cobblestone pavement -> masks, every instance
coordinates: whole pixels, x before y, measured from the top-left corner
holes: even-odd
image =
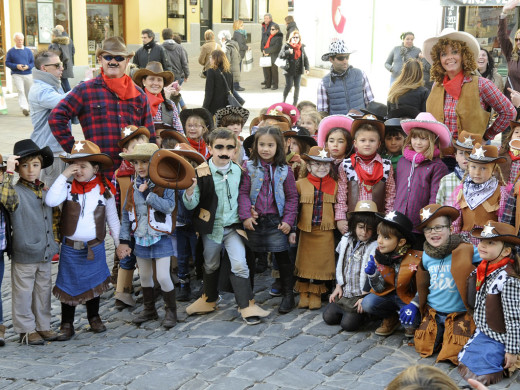
[[[248,326],[240,319],[232,294],[224,294],[218,310],[210,315],[186,317],[185,310],[187,303],[180,303],[178,311],[182,321],[168,332],[162,329],[159,321],[149,322],[137,327],[130,323],[133,313],[127,310],[119,311],[114,308],[113,288],[102,296],[100,313],[108,329],[104,334],[95,334],[90,331],[84,305],[77,308],[75,326],[78,334],[69,342],[52,342],[42,346],[25,346],[18,343],[18,335],[13,334],[11,318],[10,281],[10,262],[6,260],[6,270],[2,286],[2,292],[7,341],[5,347],[0,348],[0,389],[137,389],[178,389],[187,390],[218,389],[232,390],[239,389],[325,389],[374,390],[383,389],[396,374],[411,364],[420,363],[439,367],[462,385],[464,383],[452,365],[447,363],[435,363],[434,358],[420,359],[414,348],[406,344],[402,329],[386,339],[372,333],[378,323],[371,323],[365,330],[353,333],[342,332],[339,326],[327,326],[321,319],[322,310],[313,311],[297,309],[287,315],[279,315],[276,310],[282,298],[272,298],[268,292],[272,280],[268,271],[256,277],[256,301],[264,308],[273,312],[257,326]],[[31,131],[29,118],[23,117],[16,106],[16,99],[8,97],[9,115],[0,116],[0,152],[4,157],[11,153],[14,142],[29,136]],[[248,89],[243,94],[254,114],[268,102],[278,101],[282,90],[261,94],[259,82],[261,78],[259,71],[252,73],[242,84]],[[185,97],[190,108],[201,104],[203,81],[198,79],[198,67],[193,66],[192,77],[185,87]],[[520,389],[520,376],[516,375],[491,389]],[[52,301],[53,328],[58,330],[60,319],[60,304],[54,297]],[[315,99],[315,88],[302,88],[302,98]],[[110,238],[107,242],[108,259],[112,259],[113,247]],[[164,316],[163,303],[160,299],[157,304],[160,318]],[[74,134],[80,137],[80,129],[75,125]],[[53,264],[53,279],[59,266]],[[140,300],[135,312],[142,310]],[[136,278],[133,285],[138,289],[139,283]]]

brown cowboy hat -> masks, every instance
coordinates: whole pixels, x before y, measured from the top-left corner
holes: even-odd
[[[70,154],[59,156],[63,161],[70,164],[77,162],[79,160],[84,160],[101,164],[102,168],[105,169],[110,168],[113,164],[113,159],[107,154],[101,152],[99,146],[92,142],[87,140],[75,141],[75,143]]]
[[[145,69],[139,69],[133,76],[133,80],[139,87],[144,88],[142,81],[143,78],[150,75],[155,76],[162,77],[164,81],[164,86],[170,85],[174,81],[175,75],[170,71],[164,71],[161,63],[157,61],[149,61]]]
[[[441,216],[445,216],[449,217],[452,222],[456,220],[459,216],[459,211],[453,207],[449,206],[444,206],[437,204],[431,204],[426,206],[420,210],[420,215],[421,223],[415,227],[417,230],[421,230],[433,219]]]
[[[371,200],[361,200],[356,203],[355,210],[347,213],[347,218],[350,219],[354,213],[376,213],[379,211],[375,202]]]
[[[152,156],[150,161],[149,174],[152,181],[157,185],[161,187],[181,190],[189,188],[193,183],[192,179],[196,177],[195,170],[187,160],[171,150],[163,149],[158,149]]]
[[[492,239],[498,241],[506,242],[515,245],[520,245],[520,238],[516,234],[516,230],[514,226],[504,223],[497,222],[489,219],[483,228],[476,228],[471,231],[471,236],[478,239]]]
[[[334,159],[330,157],[329,152],[325,149],[321,147],[317,146],[312,146],[309,151],[308,153],[304,153],[301,157],[303,160],[308,161],[324,162],[328,162],[330,163],[334,161]]]
[[[149,140],[150,136],[150,132],[149,131],[146,127],[142,126],[139,127],[131,125],[124,127],[121,131],[121,139],[118,143],[119,148],[122,149],[124,144],[128,142],[132,139],[139,136],[140,135],[145,135]]]
[[[175,139],[178,143],[189,143],[189,142],[185,136],[176,130],[165,130],[167,129],[160,131],[160,137],[164,139],[167,138],[171,138]]]
[[[498,156],[498,150],[496,146],[490,145],[481,145],[480,143],[476,143],[473,148],[470,155],[466,158],[468,161],[480,164],[497,163],[502,163],[506,161],[506,157]]]
[[[452,145],[458,150],[466,151],[467,152],[472,152],[473,148],[476,143],[483,144],[483,139],[481,135],[475,133],[471,133],[463,130],[459,134],[457,140],[452,139]]]
[[[261,119],[263,120],[268,119],[273,119],[279,122],[286,122],[289,127],[289,129],[292,125],[292,121],[290,116],[289,115],[275,109],[272,109],[266,113],[261,115]]]
[[[350,131],[353,139],[355,136],[355,134],[362,125],[367,124],[371,124],[375,126],[380,136],[381,143],[383,142],[385,133],[385,125],[383,121],[377,119],[376,115],[368,114],[363,116],[363,117],[359,119],[355,119],[352,123]]]
[[[206,162],[206,160],[203,155],[195,150],[192,146],[187,143],[179,143],[173,148],[175,149],[167,149],[189,160],[191,160],[195,162],[199,165],[205,162]]]
[[[111,37],[104,40],[101,47],[97,49],[95,54],[96,58],[105,53],[113,55],[119,55],[127,57],[133,57],[135,53],[134,51],[130,51],[128,50],[124,41],[122,37],[117,36],[115,37]]]

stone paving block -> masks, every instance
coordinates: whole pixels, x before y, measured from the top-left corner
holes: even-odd
[[[320,339],[316,337],[304,335],[301,335],[289,340],[277,347],[273,349],[271,353],[282,357],[287,356],[296,355],[305,351],[320,342]]]
[[[287,340],[276,336],[271,336],[269,337],[263,337],[257,340],[253,343],[244,348],[248,350],[256,351],[262,353],[268,353],[274,348],[280,345]]]
[[[81,387],[81,390],[116,390],[121,388],[118,386],[114,386],[106,385],[98,383],[91,383]]]
[[[283,388],[306,389],[311,389],[320,384],[326,379],[324,375],[303,369],[285,368],[276,372],[271,376],[265,379],[265,382],[274,384]]]
[[[408,338],[404,337],[405,336],[401,333],[394,333],[394,334],[384,338],[380,343],[384,346],[398,348],[408,341]]]
[[[205,336],[222,337],[227,336],[236,331],[243,324],[238,322],[218,321],[213,321],[209,322],[203,323],[195,329],[189,334],[194,337],[201,336]]]
[[[140,356],[138,360],[144,362],[154,362],[169,363],[178,360],[187,355],[196,351],[195,348],[182,347],[178,347],[172,348],[170,344],[158,347],[147,353]]]
[[[150,371],[158,367],[151,364],[147,364],[132,362],[126,364],[111,371],[99,378],[96,382],[107,385],[113,385],[122,386],[127,385],[134,380],[133,379]]]
[[[351,374],[339,372],[333,376],[326,379],[323,384],[328,386],[335,387],[343,389],[350,389],[352,384],[357,381],[357,377]]]
[[[361,356],[361,353],[358,351],[353,350],[349,350],[344,353],[336,357],[337,360],[345,362],[345,363],[350,361],[353,360],[353,359]]]
[[[263,356],[256,359],[250,360],[230,372],[230,376],[249,379],[253,382],[260,382],[273,374],[273,373],[286,367],[289,362],[289,360],[270,356]]]
[[[402,370],[390,371],[379,371],[371,369],[367,369],[359,379],[359,382],[368,384],[366,388],[380,388],[382,389],[388,385]]]
[[[295,359],[289,364],[290,367],[295,368],[302,368],[306,366],[308,364],[316,357],[315,353],[309,352],[305,352],[297,355]]]
[[[180,387],[179,390],[202,390],[206,389],[209,385],[209,383],[203,380],[196,378],[192,379],[191,379]]]
[[[168,343],[169,346],[174,347],[191,347],[198,348],[206,345],[212,342],[212,338],[194,337],[186,337],[188,338],[175,339]]]
[[[130,390],[153,390],[162,389],[166,390],[171,389],[177,389],[194,377],[195,373],[185,370],[172,370],[167,367],[163,367],[150,371],[143,375],[136,377],[126,388]]]
[[[334,353],[338,355],[343,353],[350,349],[351,343],[350,343],[347,341],[342,341],[338,343],[334,343],[334,345],[330,350],[331,353]]]
[[[240,336],[257,337],[258,337],[262,336],[267,329],[270,329],[270,324],[264,321],[266,321],[264,318],[263,320],[260,324],[249,326],[244,326],[239,329],[236,334]]]
[[[335,335],[338,331],[336,327],[328,325],[323,321],[322,321],[315,325],[310,328],[306,329],[306,333],[311,335],[318,336],[330,336]]]
[[[395,349],[379,346],[376,348],[371,348],[369,349],[360,356],[378,361],[379,361],[386,357],[387,356],[391,355],[395,350]]]
[[[237,367],[249,361],[249,360],[257,358],[258,354],[254,352],[250,351],[235,351],[234,353],[224,358],[217,362],[217,366],[225,366],[233,368]]]
[[[212,383],[219,378],[227,376],[231,371],[231,367],[222,367],[212,366],[214,367],[209,367],[203,370],[202,370],[198,373],[196,378],[202,380]]]
[[[344,364],[345,363],[340,360],[336,360],[336,359],[331,361],[324,364],[318,372],[328,377],[330,377],[336,374],[343,368]]]
[[[154,344],[139,340],[136,342],[133,340],[129,340],[126,342],[120,342],[109,348],[104,351],[104,356],[125,361],[126,360],[131,360],[146,354],[154,350],[157,346]]]
[[[212,340],[211,345],[214,346],[229,347],[238,350],[242,349],[254,342],[253,338],[241,337],[237,337],[232,336],[228,337],[219,338]],[[247,327],[250,328],[251,326]]]
[[[341,371],[345,372],[349,372],[355,374],[360,374],[364,372],[365,370],[369,370],[371,366],[375,363],[375,360],[361,357],[357,357],[348,362],[347,361],[343,367],[342,367]]]
[[[223,377],[218,379],[206,389],[208,390],[242,390],[254,384],[251,380],[244,379],[240,378],[228,377]]]
[[[59,373],[67,369],[59,365],[53,365],[47,364],[43,365],[39,364],[31,364],[29,365],[25,365],[22,369],[18,368],[14,368],[2,369],[0,374],[2,378],[14,379],[37,380],[56,376]]]
[[[14,382],[13,380],[9,380],[4,378],[0,378],[0,389],[2,389],[7,388],[7,387],[12,385]]]
[[[405,360],[401,360],[391,356],[387,356],[380,361],[375,364],[370,368],[379,371],[397,371],[395,370],[401,371],[411,365]],[[422,361],[418,363],[422,365]]]
[[[252,388],[251,386],[250,390],[277,390],[282,388],[275,386],[271,384],[259,383],[261,384],[255,384]]]
[[[219,361],[233,353],[233,350],[225,347],[221,347],[205,346],[190,354],[186,355],[172,364],[178,365],[180,367],[184,367],[184,370],[191,371],[200,372],[214,365]]]
[[[102,359],[96,358],[89,358],[83,362],[73,366],[57,375],[56,378],[64,380],[68,380],[88,383],[93,382],[108,372],[121,368],[121,363],[115,360]]]

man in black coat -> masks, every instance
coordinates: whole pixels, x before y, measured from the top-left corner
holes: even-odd
[[[133,63],[137,65],[139,68],[144,69],[149,61],[156,61],[161,63],[165,71],[172,71],[172,67],[167,54],[163,46],[157,44],[155,40],[155,36],[154,32],[150,29],[144,29],[141,33],[141,38],[143,43],[143,47],[139,48],[135,54],[133,58]]]

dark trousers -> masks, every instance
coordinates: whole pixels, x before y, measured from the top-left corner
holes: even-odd
[[[85,303],[87,311],[87,317],[89,320],[99,315],[100,296],[97,297],[90,300]],[[75,307],[62,302],[61,304],[62,318],[61,323],[73,323],[75,314]]]
[[[70,84],[68,79],[66,78],[61,78],[61,85],[64,92],[67,92],[71,90]]]
[[[271,67],[263,67],[264,76],[265,80],[265,87],[269,88],[274,87],[274,88],[278,88],[278,79],[279,81],[278,72],[278,68],[279,67],[272,63]]]
[[[294,84],[294,91],[293,102],[295,106],[297,105],[299,94],[301,78],[301,73],[296,74],[292,74],[286,73],[285,76],[286,83],[283,94],[283,101],[285,102],[286,99],[289,94],[291,89]]]

